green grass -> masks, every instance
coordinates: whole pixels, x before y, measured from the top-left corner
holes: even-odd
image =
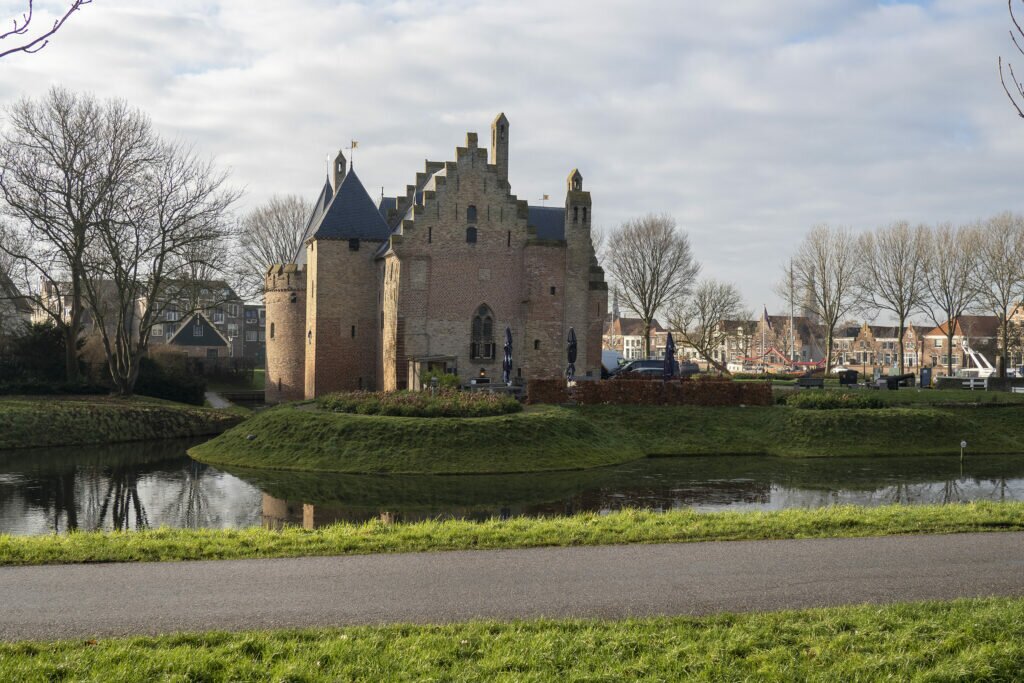
[[[218,434],[244,419],[234,412],[219,411],[150,398],[74,397],[16,398],[0,398],[0,449],[90,445],[152,439],[187,437]]]
[[[1024,394],[990,391],[975,391],[960,389],[941,390],[929,389],[903,388],[896,391],[841,387],[829,387],[826,392],[869,396],[895,406],[939,406],[1024,404]],[[775,396],[788,396],[794,393],[823,393],[818,389],[792,389],[780,388],[775,391]]]
[[[463,474],[530,472],[581,469],[618,464],[649,456],[673,456],[734,454],[794,457],[916,455],[949,455],[958,453],[960,440],[967,439],[970,454],[1020,453],[1024,442],[1024,404],[996,408],[969,407],[947,408],[924,406],[863,410],[801,410],[787,407],[599,406],[567,407],[537,406],[518,414],[470,419],[410,418],[340,414],[319,411],[311,406],[286,406],[262,412],[240,426],[189,451],[195,459],[221,466],[358,473]]]
[[[62,535],[28,536],[0,535],[0,566],[95,562],[204,560],[341,555],[377,553],[650,543],[872,536],[917,533],[944,533],[1024,530],[1024,503],[974,503],[953,505],[857,507],[852,506],[761,512],[697,513],[683,509],[663,513],[629,510],[605,515],[593,513],[553,518],[518,518],[480,522],[456,520],[390,524],[376,521],[364,524],[338,524],[312,530],[290,527],[278,532],[256,528],[237,530],[193,530],[163,529],[133,532],[76,532]]]
[[[486,622],[446,625],[404,625],[231,633],[218,632],[100,640],[0,644],[0,679],[23,681],[130,681],[153,680],[196,681],[486,681],[509,682],[552,681],[839,681],[1019,681],[1024,667],[1024,599],[976,599],[958,601],[846,607],[755,614],[635,619],[620,621],[583,620]]]

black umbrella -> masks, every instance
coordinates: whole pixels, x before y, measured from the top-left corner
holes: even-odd
[[[503,370],[502,375],[503,381],[506,385],[510,384],[512,367],[512,334],[510,328],[506,327],[505,333],[504,350],[504,356],[502,368]]]
[[[577,356],[577,338],[574,328],[570,328],[568,335],[567,346],[567,353],[568,365],[566,373],[568,380],[572,381],[574,379],[575,371],[575,364]]]
[[[676,350],[674,341],[671,332],[669,332],[667,338],[665,350],[664,366],[663,371],[663,376],[665,380],[669,380],[675,376],[675,352]]]

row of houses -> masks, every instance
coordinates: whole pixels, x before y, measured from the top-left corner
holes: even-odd
[[[726,320],[719,323],[724,329],[723,341],[712,354],[714,361],[732,371],[779,371],[824,366],[825,336],[823,327],[807,316],[762,315],[758,320]],[[933,376],[944,376],[951,356],[953,373],[969,373],[986,365],[995,366],[999,345],[1000,318],[988,315],[964,315],[954,322],[952,347],[947,338],[947,324],[936,326],[912,324],[906,327],[902,341],[907,371],[914,372],[923,366],[933,368]],[[845,323],[836,329],[833,341],[833,365],[866,371],[877,368],[884,372],[898,365],[899,332],[897,327],[864,323]],[[614,352],[625,361],[643,358],[645,354],[643,321],[637,318],[622,317],[613,312],[606,321],[603,343],[604,350]],[[669,330],[655,320],[650,330],[652,357],[663,357]],[[672,331],[679,359],[687,359],[708,365],[695,348],[687,345],[683,333]],[[1024,365],[1024,345],[1019,334],[1013,334],[1008,361],[1010,369]],[[1024,330],[1024,307],[1018,307],[1010,317],[1011,329]]]
[[[163,302],[159,307],[159,320],[151,329],[150,348],[156,352],[164,348],[178,351],[190,357],[211,360],[243,360],[251,367],[264,367],[266,355],[266,316],[264,304],[246,304],[225,281],[211,280],[193,284],[189,289],[194,303],[187,303],[183,300]],[[50,320],[44,309],[69,311],[71,297],[47,282],[41,289],[42,305],[34,305],[30,299],[20,295],[12,282],[0,272],[0,337],[13,335],[30,323],[41,323]],[[102,317],[87,308],[82,314],[82,336],[87,340],[97,336],[97,320]],[[116,301],[111,284],[110,307]],[[136,307],[140,313],[145,302],[139,300]]]

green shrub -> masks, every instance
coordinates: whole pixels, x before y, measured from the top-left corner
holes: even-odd
[[[447,373],[442,373],[435,371],[424,370],[421,374],[421,382],[424,387],[430,387],[431,378],[437,377],[438,381],[438,387],[441,389],[450,389],[454,390],[460,388],[462,383],[461,379],[458,375]]]
[[[852,392],[844,391],[806,390],[795,392],[785,397],[785,405],[801,409],[829,410],[834,409],[878,409],[886,407],[886,403],[879,396],[863,391]]]
[[[331,394],[318,399],[318,404],[324,409],[336,412],[407,417],[481,417],[520,412],[523,408],[514,398],[491,393],[442,390],[434,397],[429,391],[417,392],[347,392]]]
[[[172,371],[150,358],[144,357],[140,361],[139,375],[134,389],[135,393],[139,395],[202,406],[205,400],[206,382],[204,378]]]

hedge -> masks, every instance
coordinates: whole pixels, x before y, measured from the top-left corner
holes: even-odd
[[[767,383],[734,382],[727,379],[678,380],[666,381],[655,379],[644,381],[624,381],[617,379],[605,381],[579,382],[571,391],[566,388],[565,380],[556,379],[552,380],[532,380],[527,383],[528,403],[565,403],[574,402],[581,405],[609,404],[614,405],[687,405],[706,406],[773,405],[772,387]]]
[[[329,394],[318,399],[318,404],[324,409],[336,412],[409,417],[481,417],[505,414],[522,411],[522,406],[512,397],[482,392],[476,393],[447,390],[442,390],[434,397],[429,391],[415,392],[348,392]]]
[[[886,402],[876,395],[864,392],[808,391],[802,391],[785,396],[785,404],[792,407],[803,409],[827,410],[834,409],[878,409],[886,407]]]

